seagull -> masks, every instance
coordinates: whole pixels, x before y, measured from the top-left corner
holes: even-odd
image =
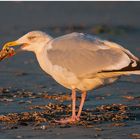
[[[80,120],[82,110],[86,97],[88,91],[110,84],[118,80],[121,76],[125,76],[133,74],[140,75],[140,59],[134,56],[131,52],[120,45],[111,41],[103,40],[95,36],[87,34],[74,32],[74,33],[67,34],[56,38],[53,38],[49,35],[44,32],[40,31],[31,31],[18,39],[14,41],[9,42],[4,45],[4,48],[7,48],[16,46],[20,46],[20,49],[24,51],[30,51],[34,52],[41,68],[48,74],[57,82],[66,88],[70,89],[72,92],[72,113],[71,117],[61,119],[55,122],[64,123],[74,123]],[[78,113],[76,111],[76,91],[81,91],[81,100]]]

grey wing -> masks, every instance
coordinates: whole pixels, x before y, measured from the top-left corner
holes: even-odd
[[[50,41],[51,48],[47,50],[48,58],[51,62],[53,65],[57,65],[68,70],[69,71],[73,73],[78,77],[82,77],[86,75],[94,74],[107,70],[118,70],[128,66],[131,62],[131,61],[128,55],[120,49],[115,47],[111,47],[107,45],[101,40],[90,35],[86,35],[81,33],[73,33],[54,39],[51,43]]]

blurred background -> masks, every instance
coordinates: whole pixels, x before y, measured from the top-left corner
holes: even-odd
[[[62,35],[73,32],[82,32],[87,33],[101,37],[101,38],[117,42],[118,43],[131,50],[135,55],[140,56],[140,38],[140,17],[139,19],[140,11],[140,2],[91,2],[30,2],[15,1],[11,2],[0,2],[0,39],[1,49],[4,42],[15,40],[23,35],[28,32],[34,30],[39,30],[44,31],[54,37]],[[66,92],[67,90],[58,84],[41,70],[37,61],[34,54],[30,52],[25,52],[18,54],[13,57],[0,62],[0,87],[10,87],[24,89],[28,89],[35,92],[44,90],[54,92]],[[119,85],[115,84],[112,86],[103,88],[96,91],[94,91],[101,94],[106,91],[110,91],[115,92],[110,89],[118,88],[125,87],[130,91],[126,82],[121,83],[118,82]],[[139,77],[132,76],[130,81],[135,80],[139,81]],[[136,86],[135,90],[138,91],[139,87]],[[128,86],[132,89],[135,85]],[[115,102],[112,99],[111,102]],[[120,101],[120,99],[117,100]]]
[[[135,55],[140,56],[140,38],[140,17],[139,19],[140,11],[140,2],[96,2],[92,1],[88,2],[46,2],[30,2],[14,1],[12,2],[0,2],[0,39],[1,49],[4,42],[15,40],[23,35],[28,32],[34,30],[39,30],[44,31],[54,37],[62,35],[73,32],[82,32],[87,33],[101,37],[101,38],[114,41],[124,46],[132,51]],[[34,54],[30,52],[24,52],[19,54],[18,54],[13,57],[0,62],[0,87],[9,87],[31,89],[29,90],[38,91],[44,90],[51,91],[66,91],[66,89],[59,85],[47,75],[43,73],[39,66]],[[104,89],[98,90],[102,94],[104,91],[109,89],[105,87]],[[124,87],[126,83],[120,83],[119,87],[123,86]],[[140,80],[138,78],[134,80]],[[118,88],[118,85],[115,87]]]
[[[15,1],[11,2],[0,2],[0,39],[1,49],[4,42],[15,40],[30,31],[35,30],[39,30],[44,31],[54,37],[62,35],[73,32],[82,32],[87,33],[101,37],[101,38],[114,41],[124,46],[132,51],[135,55],[140,56],[140,50],[139,46],[140,42],[140,17],[139,19],[140,11],[140,2],[97,2],[93,1],[87,2],[49,2],[46,1],[42,2],[30,2]],[[13,57],[0,62],[0,87],[8,87],[25,88],[37,91],[43,89],[39,87],[46,87],[47,90],[53,86],[52,90],[59,91],[65,91],[65,89],[57,84],[50,77],[45,75],[40,68],[36,59],[34,55],[30,52],[25,52],[18,54]]]
[[[87,33],[88,32],[95,33],[96,28],[95,30],[94,27],[97,26],[103,26],[103,25],[107,26],[108,30],[113,27],[117,27],[121,29],[124,27],[125,29],[129,27],[131,28],[135,28],[139,27],[140,23],[139,16],[140,3],[138,2],[118,2],[120,1],[112,2],[96,2],[92,1],[88,2],[65,2],[67,1],[61,2],[27,2],[18,1],[14,2],[0,2],[0,18],[1,16],[0,25],[0,33],[1,31],[0,37],[3,37],[4,34],[8,36],[14,35],[18,37],[20,35],[32,30],[37,30],[50,31],[55,32],[54,35],[62,30],[63,30],[64,34],[66,31],[67,33],[72,31],[72,30],[76,31],[85,29]],[[106,32],[106,29],[102,29],[105,30]]]

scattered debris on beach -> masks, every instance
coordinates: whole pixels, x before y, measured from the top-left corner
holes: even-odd
[[[71,109],[71,105],[58,104],[54,104],[50,103],[48,105],[34,106],[30,107],[31,110],[38,109],[39,111],[26,112],[18,113],[11,113],[4,115],[0,115],[0,121],[3,122],[12,123],[20,125],[25,125],[25,123],[37,124],[46,123],[49,125],[54,124],[54,120],[58,119],[58,120],[63,117],[63,118],[70,115]],[[127,107],[124,105],[118,104],[114,104],[112,105],[103,105],[98,107],[97,106],[95,110],[85,110],[82,112],[81,121],[76,123],[78,124],[76,125],[80,125],[90,128],[88,127],[93,127],[95,123],[100,123],[108,121],[111,122],[126,120],[130,119],[129,118],[129,113],[127,113]],[[123,126],[123,124],[121,123],[119,124],[114,124],[114,126]],[[64,114],[66,115],[63,115]]]
[[[132,100],[136,98],[132,96],[121,96],[124,98],[128,100]]]
[[[109,126],[119,127],[122,126],[126,126],[126,124],[122,122],[117,122],[119,123],[113,123]]]
[[[58,97],[58,93],[56,94],[50,95],[46,93],[43,95],[43,98],[50,99],[59,100],[59,102],[70,101],[71,99],[71,95],[70,95],[67,93],[63,94],[61,93],[60,92]],[[80,98],[78,95],[77,100],[80,100]]]
[[[66,93],[61,93],[60,95],[53,93],[55,94],[51,94],[44,92],[40,93],[36,93],[24,90],[21,90],[9,88],[0,88],[0,100],[2,103],[9,102],[14,102],[20,105],[21,104],[29,104],[26,107],[28,111],[26,112],[13,113],[1,114],[0,117],[0,121],[3,126],[8,126],[4,128],[15,129],[16,129],[20,126],[25,126],[32,125],[34,130],[35,129],[39,129],[44,130],[56,125],[62,127],[60,128],[71,127],[71,125],[75,125],[82,126],[88,128],[93,128],[95,127],[96,131],[102,131],[101,127],[100,129],[96,128],[95,125],[100,123],[109,122],[111,123],[110,127],[121,127],[127,125],[123,121],[133,120],[137,119],[137,114],[133,113],[135,109],[136,110],[140,110],[140,106],[139,105],[133,106],[128,106],[124,104],[112,104],[97,106],[96,108],[92,109],[84,109],[82,113],[81,119],[80,121],[75,123],[76,124],[59,124],[54,121],[57,120],[70,116],[71,112],[71,104],[68,102],[67,103],[64,101],[69,101],[72,99],[71,98],[70,94]],[[34,105],[32,104],[33,100],[31,99],[37,99],[37,98],[50,100],[50,103],[49,103],[45,105]],[[17,98],[20,99],[16,101]],[[51,102],[53,100],[56,102]],[[79,101],[80,97],[78,97]]]
[[[130,136],[131,138],[136,139],[140,139],[140,132],[139,134],[137,133],[132,133]]]
[[[131,32],[136,30],[135,28],[127,26],[112,26],[108,25],[110,26],[103,24],[90,26],[83,24],[79,25],[74,25],[62,26],[58,26],[50,27],[50,30],[54,32],[55,34],[59,34],[63,32],[68,33],[77,31],[78,32],[84,31],[85,30],[89,32],[89,33],[96,34],[104,34],[117,35],[121,35],[131,31]]]

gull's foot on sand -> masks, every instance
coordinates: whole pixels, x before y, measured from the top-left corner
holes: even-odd
[[[70,124],[78,122],[80,119],[80,118],[76,116],[71,116],[73,117],[66,118],[59,120],[55,120],[56,123],[65,124],[70,123]]]

